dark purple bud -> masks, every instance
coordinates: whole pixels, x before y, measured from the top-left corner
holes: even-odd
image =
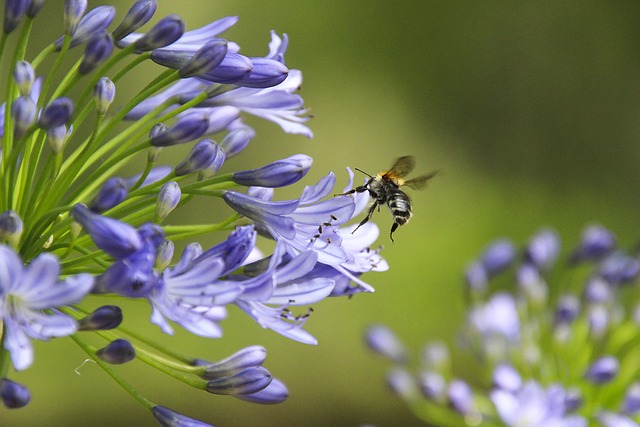
[[[0,379],[0,398],[5,406],[10,409],[17,409],[26,406],[30,400],[30,394],[27,388],[20,384],[4,378]]]
[[[468,415],[475,412],[474,406],[473,393],[469,385],[465,382],[461,380],[453,380],[449,385],[447,392],[448,401],[453,409],[457,412],[463,415]]]
[[[249,368],[261,366],[267,355],[266,349],[261,346],[251,346],[242,349],[223,360],[215,363],[211,363],[204,361],[196,361],[196,366],[206,366],[206,370],[200,376],[205,379],[220,379]]]
[[[229,132],[223,139],[219,145],[225,150],[227,159],[228,158],[232,157],[244,150],[251,140],[256,135],[253,129],[247,126],[242,126]]]
[[[106,181],[100,189],[98,193],[89,206],[90,210],[96,213],[101,213],[112,208],[125,200],[128,194],[128,187],[124,179],[117,177],[112,177]]]
[[[200,113],[189,113],[179,117],[176,123],[166,131],[151,137],[151,145],[158,147],[163,147],[175,145],[187,142],[199,138],[207,131],[209,123],[208,115]]]
[[[70,213],[70,214],[85,230],[89,234],[96,245],[108,254],[117,259],[122,259],[141,249],[143,244],[142,240],[135,228],[123,222],[91,212],[84,204],[75,204]]]
[[[252,65],[252,69],[250,73],[233,83],[245,87],[260,88],[272,87],[281,83],[287,78],[289,70],[284,64],[275,60],[266,58],[251,58]]]
[[[160,221],[164,220],[177,206],[181,199],[181,190],[178,184],[174,181],[170,181],[163,185],[158,194],[158,200],[156,206],[156,210],[155,214],[157,219]]]
[[[153,139],[168,131],[169,127],[162,123],[158,123],[153,126],[152,127],[149,132],[149,139]]]
[[[212,427],[211,425],[189,417],[187,417],[165,407],[157,405],[152,408],[152,414],[162,427]]]
[[[13,32],[20,22],[25,15],[29,4],[29,0],[5,0],[4,16],[3,27],[3,32],[6,34]]]
[[[65,125],[54,127],[47,129],[46,133],[47,135],[47,140],[53,152],[57,154],[61,152],[70,134]]]
[[[495,369],[493,373],[493,387],[510,392],[515,393],[522,387],[522,379],[518,372],[510,365],[506,364],[500,364]]]
[[[151,30],[150,30],[133,43],[137,51],[148,51],[161,48],[169,45],[173,43],[183,35],[185,27],[184,21],[178,15],[170,15],[160,20]]]
[[[98,6],[90,11],[83,17],[81,19],[73,33],[73,37],[69,47],[74,47],[91,39],[94,35],[103,32],[111,23],[115,16],[115,8],[112,6]],[[63,36],[54,42],[54,44],[58,50],[62,47],[64,39]]]
[[[262,404],[278,404],[284,402],[288,397],[289,393],[285,384],[276,378],[273,378],[270,384],[264,389],[254,393],[248,394],[242,394],[234,395],[236,398],[253,403]]]
[[[378,324],[369,327],[365,333],[365,341],[368,347],[375,352],[398,363],[405,363],[408,359],[408,355],[405,347],[398,337],[391,329],[384,325]]]
[[[103,31],[93,35],[88,41],[85,50],[84,56],[78,70],[81,75],[85,75],[94,70],[97,66],[101,64],[109,58],[113,50],[113,42],[111,34],[105,31]]]
[[[232,180],[237,184],[246,186],[281,187],[290,185],[298,181],[307,174],[313,162],[312,158],[306,155],[298,154],[279,160],[257,169],[233,173]]]
[[[71,117],[73,111],[74,105],[71,99],[64,97],[56,98],[48,104],[41,113],[37,124],[43,129],[47,129],[60,126],[66,124]]]
[[[10,245],[15,246],[19,241],[23,231],[23,222],[16,212],[12,210],[8,210],[0,213],[0,241],[9,242]]]
[[[135,349],[129,341],[122,339],[116,339],[106,346],[96,352],[96,356],[102,360],[110,364],[123,364],[135,359]]]
[[[115,97],[116,88],[114,83],[110,79],[106,77],[101,77],[94,88],[94,101],[95,99],[97,113],[100,115],[104,115],[112,103]]]
[[[622,253],[617,252],[607,257],[602,263],[599,268],[599,275],[610,284],[617,285],[630,283],[636,279],[640,273],[640,262],[635,258]]]
[[[35,72],[30,63],[26,61],[18,61],[14,69],[13,77],[16,83],[22,96],[27,96],[30,94],[31,88],[35,80]]]
[[[182,176],[208,168],[215,160],[216,156],[219,152],[217,144],[213,141],[209,139],[205,139],[198,142],[192,149],[185,160],[184,160],[176,166],[175,171],[176,176]]]
[[[21,96],[14,100],[12,105],[11,112],[14,122],[14,134],[15,138],[20,138],[29,130],[36,120],[37,108],[33,100],[28,96]]]
[[[640,383],[634,381],[629,387],[626,392],[624,400],[621,408],[621,412],[626,415],[632,416],[636,416],[640,411]]]
[[[443,377],[439,373],[431,371],[421,371],[419,377],[419,387],[425,397],[434,401],[440,401],[444,396],[446,388],[446,382]]]
[[[203,178],[207,178],[215,175],[220,169],[223,165],[226,159],[226,153],[217,143],[215,146],[216,152],[214,156],[213,160],[205,169],[200,172],[200,176]]]
[[[246,77],[251,73],[253,66],[250,59],[242,55],[235,53],[228,53],[223,60],[217,67],[210,71],[199,76],[200,78],[217,83],[233,83]]]
[[[387,385],[392,392],[402,398],[408,400],[412,399],[418,392],[417,384],[413,377],[404,369],[399,367],[395,367],[387,374],[386,379]]]
[[[229,395],[248,394],[255,393],[267,387],[271,382],[273,377],[269,371],[264,366],[247,368],[230,376],[214,380],[208,381],[206,387],[207,391],[214,394]]]
[[[563,324],[567,324],[573,322],[578,316],[580,312],[580,302],[576,296],[568,294],[561,297],[558,301],[555,311],[555,321],[554,319],[556,325]]]
[[[481,261],[486,271],[490,277],[495,275],[503,271],[509,267],[515,259],[516,255],[516,250],[513,244],[505,239],[503,240],[498,240],[492,243],[484,252]]]
[[[568,414],[577,410],[582,406],[583,402],[583,398],[581,393],[579,389],[573,387],[566,390],[566,394],[564,400],[565,410]]]
[[[99,307],[87,316],[78,321],[78,330],[110,330],[118,327],[122,321],[123,317],[120,307],[112,305],[104,305],[106,306]]]
[[[601,384],[608,383],[616,377],[620,369],[619,361],[614,356],[604,356],[592,363],[585,374],[586,378],[595,384]]]
[[[570,263],[576,263],[587,260],[597,260],[603,257],[612,251],[616,246],[616,240],[613,234],[608,230],[600,226],[590,226],[583,231],[580,244],[573,252],[570,258]]]
[[[560,240],[558,236],[554,231],[548,230],[542,230],[531,239],[525,250],[525,259],[539,269],[546,270],[553,266],[558,257],[560,250]]]
[[[64,31],[65,35],[73,36],[80,21],[86,10],[87,6],[87,0],[66,0],[64,8]]]
[[[120,40],[136,30],[148,22],[153,16],[157,7],[157,2],[154,0],[139,0],[134,3],[127,13],[124,19],[112,33],[113,37],[116,41]]]
[[[36,16],[42,7],[44,3],[44,0],[30,0],[29,3],[26,13],[28,17],[33,18]]]
[[[195,52],[195,54],[179,69],[178,73],[181,78],[193,77],[207,72],[212,70],[220,64],[224,58],[227,52],[227,40],[219,39],[208,42]]]

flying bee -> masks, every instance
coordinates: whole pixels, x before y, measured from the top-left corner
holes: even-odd
[[[409,197],[400,187],[405,186],[416,190],[423,189],[426,185],[428,180],[437,174],[438,171],[434,171],[428,174],[409,180],[403,178],[415,168],[415,158],[412,156],[403,156],[397,160],[390,170],[386,171],[382,171],[373,176],[357,168],[356,170],[368,176],[369,180],[363,185],[336,196],[352,194],[356,192],[361,193],[367,191],[373,199],[373,203],[369,210],[367,215],[352,232],[352,234],[359,228],[370,220],[377,207],[379,212],[381,205],[387,204],[391,212],[394,222],[390,231],[390,238],[393,242],[393,234],[399,226],[406,224],[412,215],[411,201]]]

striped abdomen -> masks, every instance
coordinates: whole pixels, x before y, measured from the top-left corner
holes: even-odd
[[[411,210],[411,205],[410,200],[407,194],[400,190],[393,190],[389,195],[387,203],[391,212],[395,222],[399,225],[403,225],[407,223],[412,215]]]

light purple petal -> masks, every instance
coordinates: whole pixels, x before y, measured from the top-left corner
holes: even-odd
[[[272,296],[264,303],[279,305],[307,305],[317,303],[330,295],[335,285],[333,280],[326,278],[318,278],[314,279],[301,279],[300,283],[293,282],[281,287],[278,287],[274,290]]]
[[[20,286],[22,282],[23,269],[22,262],[12,249],[4,245],[0,245],[0,297],[2,297]]]
[[[18,371],[26,369],[32,364],[34,356],[33,353],[33,348],[30,341],[27,336],[13,318],[7,316],[4,321],[5,332],[4,343],[5,348],[9,351],[14,368]]]

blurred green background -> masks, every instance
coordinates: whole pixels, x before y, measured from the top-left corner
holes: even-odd
[[[441,172],[426,191],[411,194],[415,204],[413,222],[396,232],[394,245],[387,239],[391,218],[386,211],[375,215],[390,271],[364,276],[377,292],[348,299],[329,299],[315,306],[307,329],[319,339],[319,346],[304,346],[259,327],[238,310],[231,310],[222,340],[197,339],[179,330],[175,337],[165,337],[148,324],[148,304],[126,306],[126,325],[146,330],[164,342],[201,358],[217,359],[250,344],[265,345],[269,352],[266,366],[290,387],[289,401],[277,406],[260,406],[196,391],[160,375],[141,363],[131,363],[118,370],[151,400],[218,426],[356,426],[369,423],[379,426],[421,425],[384,386],[387,364],[365,350],[361,333],[372,322],[383,322],[394,328],[415,352],[429,339],[441,339],[455,346],[455,332],[463,319],[462,270],[492,238],[507,236],[522,244],[543,225],[559,231],[566,249],[574,244],[586,223],[600,223],[611,228],[626,247],[637,244],[640,203],[640,25],[640,2],[554,1],[528,2],[490,1],[439,1],[373,2],[361,0],[311,2],[287,1],[161,1],[157,16],[178,12],[192,30],[222,16],[240,15],[240,22],[224,35],[250,56],[266,55],[270,29],[290,35],[287,66],[304,71],[302,94],[314,117],[310,123],[315,139],[284,134],[274,124],[248,119],[259,133],[246,152],[229,162],[228,171],[252,167],[295,153],[307,153],[315,159],[312,171],[295,189],[296,193],[332,169],[344,182],[346,165],[372,172],[389,167],[396,157],[410,153],[417,157],[417,174],[440,168]],[[0,424],[26,426],[54,425],[137,426],[157,425],[151,417],[92,363],[74,371],[84,360],[83,354],[67,339],[37,345],[36,364],[13,377],[31,388],[32,402],[24,409],[0,412]],[[49,0],[42,11],[42,44],[59,35],[61,0]],[[187,221],[205,220],[213,208],[203,202],[200,211],[181,212]],[[115,0],[120,20],[132,2]],[[119,92],[123,94],[144,84],[140,81]],[[282,199],[294,193],[280,192]]]

